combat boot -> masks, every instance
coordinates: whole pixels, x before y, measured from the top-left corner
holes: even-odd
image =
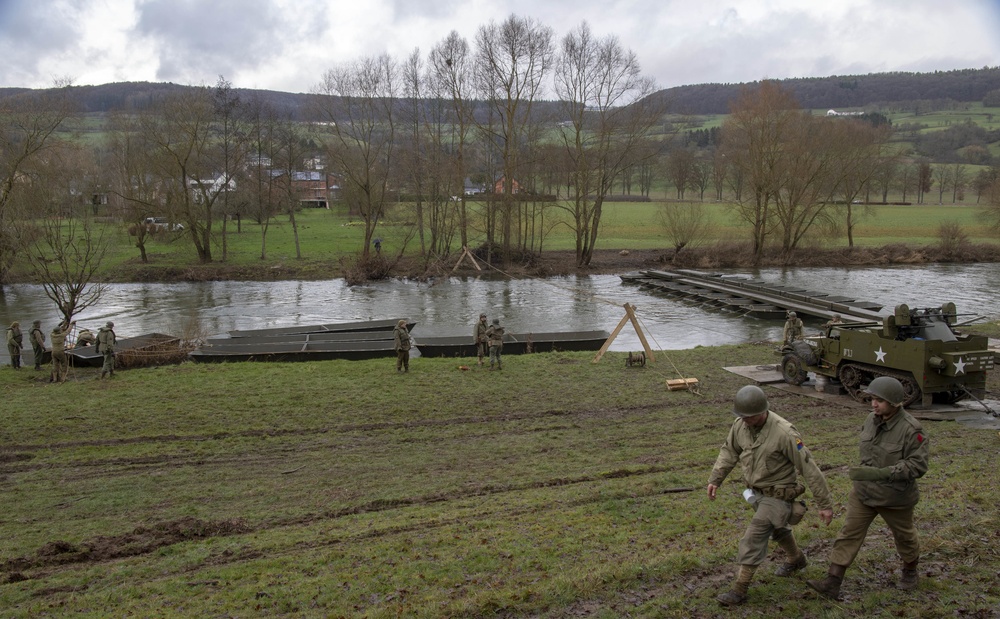
[[[917,588],[919,579],[917,570],[918,562],[919,561],[905,562],[902,565],[902,570],[901,579],[898,586],[899,589],[909,591]]]
[[[840,590],[847,567],[835,564],[830,564],[827,577],[822,580],[807,580],[807,584],[813,589],[828,598],[835,600],[840,600]]]
[[[742,604],[746,602],[748,598],[748,589],[751,582],[757,566],[747,565],[742,565],[733,584],[731,590],[717,596],[717,601],[724,606],[734,606]]]
[[[807,559],[797,545],[796,541],[793,534],[790,533],[777,542],[786,553],[786,562],[776,569],[775,575],[781,577],[788,577],[807,566]]]

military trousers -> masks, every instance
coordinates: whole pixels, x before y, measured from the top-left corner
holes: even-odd
[[[53,349],[52,354],[52,369],[51,380],[57,382],[62,382],[66,380],[68,372],[69,362],[65,352],[61,349]]]
[[[853,489],[849,496],[847,513],[844,524],[837,536],[830,554],[830,562],[837,565],[848,566],[852,564],[864,542],[869,528],[876,516],[881,516],[892,532],[898,554],[904,562],[913,562],[919,560],[919,544],[917,532],[913,522],[914,507],[901,508],[864,505]]]
[[[110,352],[103,352],[103,358],[102,373],[113,373],[114,369],[114,351]]]
[[[491,345],[489,348],[489,360],[491,368],[495,364],[499,367],[502,363],[502,346],[495,345]]]
[[[408,366],[410,354],[408,349],[404,350],[401,349],[396,351],[397,353],[397,364],[396,362],[397,371],[404,370],[408,370]]]
[[[788,523],[791,512],[791,502],[775,498],[762,496],[757,499],[754,515],[739,544],[737,560],[740,565],[750,565],[757,566],[763,563],[767,553],[769,540],[779,541],[794,533]]]

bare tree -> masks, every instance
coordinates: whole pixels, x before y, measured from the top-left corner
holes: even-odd
[[[653,151],[646,147],[650,132],[662,115],[662,107],[650,95],[654,89],[654,81],[642,75],[637,56],[630,50],[624,48],[616,37],[610,36],[600,39],[594,36],[587,22],[583,23],[563,38],[555,69],[555,90],[568,122],[560,127],[561,140],[570,162],[570,206],[576,238],[577,265],[584,266],[590,264],[598,237],[604,201],[617,177],[628,176],[635,165],[650,158]]]
[[[685,247],[692,246],[701,241],[705,236],[708,230],[708,223],[703,206],[699,204],[685,203],[663,203],[659,211],[660,222],[672,242],[675,256]]]
[[[798,105],[791,93],[772,81],[764,81],[756,89],[744,88],[723,125],[723,151],[735,177],[740,180],[740,191],[736,192],[735,213],[752,227],[753,264],[759,264],[775,222],[771,219],[783,178],[783,158],[785,154],[785,142],[792,126],[801,116]]]
[[[333,138],[330,148],[331,159],[343,176],[342,195],[350,207],[360,214],[365,225],[363,255],[367,260],[375,230],[386,211],[395,163],[396,127],[393,107],[399,90],[399,76],[396,62],[386,54],[376,57],[368,57],[327,71],[320,87],[320,109],[327,119]]]
[[[240,212],[242,204],[237,198],[234,188],[236,184],[235,179],[242,171],[246,160],[249,126],[246,106],[233,89],[231,83],[220,76],[212,93],[215,116],[214,130],[215,162],[212,167],[213,175],[218,179],[219,189],[219,207],[222,217],[222,261],[228,260],[228,246],[227,229],[230,215]]]
[[[31,167],[41,163],[47,150],[56,143],[56,132],[72,112],[68,99],[68,86],[51,91],[30,92],[0,99],[0,286],[6,281],[10,266],[22,248],[22,219],[29,214],[19,212],[17,206],[27,202],[18,200],[18,195],[30,185]]]
[[[830,143],[837,155],[834,185],[835,194],[842,206],[849,247],[854,248],[853,232],[861,216],[873,213],[867,199],[861,199],[869,190],[872,183],[881,180],[887,187],[889,175],[885,171],[894,169],[897,155],[887,152],[887,145],[891,135],[891,129],[888,125],[874,126],[866,122],[840,118],[834,120],[836,129],[830,137]]]
[[[553,54],[552,30],[533,19],[512,15],[501,23],[492,22],[480,28],[477,34],[476,67],[475,74],[477,91],[490,107],[487,120],[478,124],[490,147],[498,156],[501,169],[499,199],[503,262],[509,264],[512,248],[514,219],[519,190],[522,158],[529,148],[532,135],[538,135],[531,131],[532,109],[542,90],[544,79],[550,71]]]
[[[258,98],[253,98],[248,102],[247,113],[248,120],[247,137],[248,161],[236,183],[236,199],[241,203],[245,203],[250,214],[259,225],[261,236],[260,260],[265,260],[267,256],[267,235],[272,217],[278,213],[284,194],[284,182],[289,179],[277,176],[272,170],[273,162],[277,157],[280,147],[278,136],[280,123],[277,113],[270,105]]]
[[[464,190],[465,180],[468,174],[470,131],[474,123],[474,108],[472,74],[473,57],[468,42],[453,30],[447,37],[433,48],[429,56],[429,80],[431,91],[438,98],[450,103],[451,137],[454,154],[451,180],[448,184],[459,197],[459,229],[461,246],[466,247],[469,241],[469,230],[467,196]],[[443,152],[445,145],[442,138],[438,146],[438,152]],[[444,133],[434,132],[443,138]]]
[[[57,306],[68,325],[75,314],[96,304],[105,290],[105,285],[94,280],[109,246],[104,234],[110,229],[103,225],[95,225],[88,198],[92,193],[86,180],[87,166],[78,147],[63,144],[59,149],[49,152],[43,165],[38,167],[30,189],[20,197],[30,202],[30,210],[38,216],[29,233],[32,240],[26,252],[34,280],[41,284],[45,293]]]
[[[160,99],[149,111],[137,114],[143,139],[146,144],[146,166],[156,178],[164,197],[166,207],[171,217],[186,225],[185,232],[192,240],[200,263],[212,262],[214,206],[221,195],[230,188],[232,180],[219,175],[215,167],[218,163],[217,144],[214,140],[215,109],[211,91],[203,87],[187,89]]]
[[[140,254],[142,263],[149,263],[146,244],[156,231],[146,224],[146,219],[161,214],[165,205],[158,178],[154,177],[146,161],[147,148],[133,114],[127,113],[115,113],[109,118],[107,146],[109,154],[109,164],[106,171],[109,177],[109,198],[114,210],[122,219]]]

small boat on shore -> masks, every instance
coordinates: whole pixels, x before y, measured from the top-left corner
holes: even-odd
[[[503,354],[525,354],[533,352],[570,351],[598,351],[610,335],[607,331],[596,330],[590,331],[548,332],[530,333],[506,333],[504,337]],[[471,336],[446,336],[432,337],[414,337],[414,344],[422,357],[477,357],[477,352]]]
[[[158,359],[165,356],[176,356],[181,341],[177,337],[158,333],[150,333],[138,336],[118,339],[115,345],[115,355],[118,359],[116,363],[132,366],[145,365],[141,357],[147,356]],[[70,364],[76,367],[101,367],[103,363],[103,354],[97,353],[95,345],[71,348],[66,351]]]
[[[374,332],[387,331],[391,333],[401,319],[389,319],[385,320],[364,321],[341,323],[332,323],[270,328],[250,330],[232,330],[227,333],[233,338],[259,337],[340,332],[340,333],[355,332]],[[407,320],[407,330],[412,330],[416,323]]]
[[[205,346],[232,346],[281,342],[339,342],[362,341],[390,341],[394,340],[393,331],[385,331],[329,332],[290,334],[279,334],[255,336],[233,337],[213,337],[205,340]]]
[[[335,359],[362,360],[396,356],[393,339],[377,340],[331,341],[279,341],[263,342],[259,340],[246,343],[233,342],[208,345],[190,352],[188,357],[197,362],[235,362],[239,361],[290,362],[329,360]]]

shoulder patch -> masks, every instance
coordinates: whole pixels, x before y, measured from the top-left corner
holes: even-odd
[[[921,433],[917,433],[916,438],[918,442],[918,443],[922,443],[924,440],[924,438],[922,434]]]
[[[800,438],[796,438],[796,442],[795,440],[797,450],[802,450],[804,446],[804,445]]]

